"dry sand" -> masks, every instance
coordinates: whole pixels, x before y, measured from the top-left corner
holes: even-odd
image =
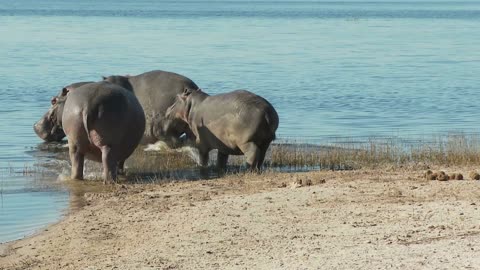
[[[260,175],[234,175],[215,180],[158,184],[116,186],[112,191],[101,193],[88,193],[72,200],[85,200],[86,206],[69,214],[60,222],[31,237],[0,246],[0,269],[480,269],[480,181],[427,181],[422,177],[423,171],[407,169],[387,171],[369,170],[335,172],[331,171],[289,174],[271,173]]]

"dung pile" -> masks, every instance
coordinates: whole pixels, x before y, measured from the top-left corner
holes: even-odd
[[[447,174],[443,171],[434,172],[430,170],[429,170],[425,172],[424,177],[428,180],[448,181],[449,180],[464,180],[463,174],[459,173],[452,173],[449,175]],[[476,175],[477,176],[473,176],[471,172],[470,177],[471,179],[480,180],[480,176],[477,172]]]

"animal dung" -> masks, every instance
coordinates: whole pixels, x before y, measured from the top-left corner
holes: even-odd
[[[462,180],[464,179],[462,174],[460,173],[451,173],[453,174],[449,175],[449,180]]]
[[[428,170],[424,173],[424,177],[428,180],[436,180],[440,181],[455,180],[464,180],[464,178],[462,174],[460,173],[453,173],[449,175],[447,174],[443,171],[435,172],[430,171],[432,170]],[[475,179],[472,173],[476,173],[475,172],[473,172],[469,174],[472,179]],[[480,174],[476,174],[478,175],[476,176],[480,181]]]
[[[437,180],[437,173],[433,173],[431,170],[427,170],[427,171],[424,175],[427,180]]]
[[[297,188],[307,186],[312,186],[313,184],[312,180],[307,178],[308,179],[302,179],[298,177],[294,177],[294,180],[291,184],[290,182],[290,187],[293,188]]]
[[[476,173],[478,172],[473,171],[469,173],[469,177],[473,180],[480,180],[480,174]]]
[[[441,171],[438,173],[437,180],[440,181],[446,181],[450,178],[444,173],[446,172]]]

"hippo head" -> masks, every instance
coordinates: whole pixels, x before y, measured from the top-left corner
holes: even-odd
[[[106,81],[120,86],[124,88],[133,92],[133,87],[130,82],[129,80],[130,76],[128,75],[122,76],[116,75],[111,76],[106,77],[104,76],[102,77],[103,81]]]
[[[183,137],[188,141],[195,141],[195,136],[189,126],[189,115],[191,111],[196,99],[194,97],[197,93],[201,93],[205,94],[200,89],[194,90],[185,89],[183,93],[178,95],[177,96],[174,103],[167,109],[165,116],[163,128],[165,134],[170,134],[179,139],[184,132],[187,137]]]
[[[63,110],[64,104],[66,99],[66,95],[64,96],[58,96],[52,97],[51,102],[51,107],[39,121],[34,124],[34,131],[39,137],[47,142],[60,141],[66,136],[62,128],[61,121]]]
[[[192,99],[188,97],[192,94],[192,90],[186,89],[185,89],[183,93],[178,95],[177,96],[175,102],[167,109],[166,113],[167,125],[172,123],[171,122],[177,119],[179,119],[187,123],[188,123],[188,116],[191,109],[192,103]],[[167,126],[163,129],[168,130],[168,126]]]
[[[39,121],[34,124],[34,130],[39,137],[44,140],[48,142],[56,141],[60,141],[66,136],[61,126],[61,120],[63,112],[63,107],[67,97],[68,92],[83,85],[87,84],[92,82],[78,82],[64,87],[57,96],[52,97],[51,102],[51,107]]]

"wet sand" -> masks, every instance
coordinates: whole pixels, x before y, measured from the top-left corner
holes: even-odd
[[[480,265],[480,181],[426,181],[423,176],[424,170],[405,168],[392,170],[325,171],[302,173],[268,173],[261,175],[233,175],[213,180],[117,186],[102,193],[93,192],[79,193],[80,198],[73,198],[72,204],[83,202],[82,208],[67,215],[63,220],[31,237],[0,246],[0,269],[478,269]],[[467,176],[471,168],[442,168],[448,172],[460,172]]]

